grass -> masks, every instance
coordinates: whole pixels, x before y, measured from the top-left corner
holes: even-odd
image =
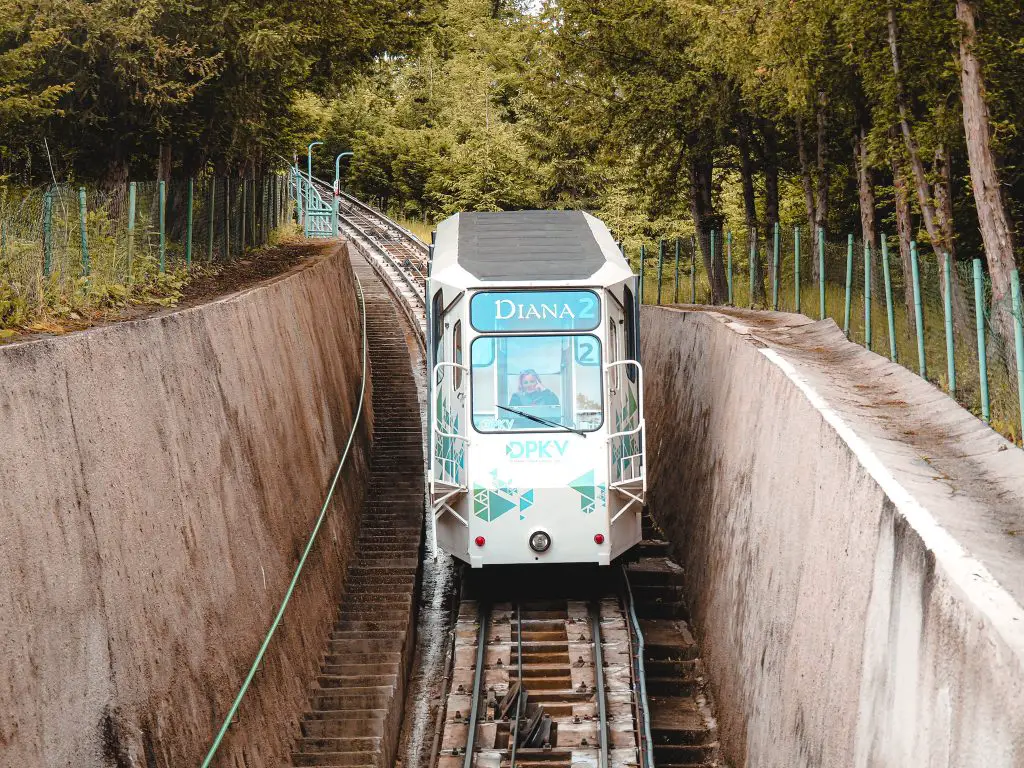
[[[418,219],[409,219],[399,216],[393,219],[397,223],[414,234],[425,243],[430,244],[431,240],[431,233],[435,226]]]
[[[207,212],[203,208],[201,195],[194,212],[192,264],[186,265],[184,209],[180,208],[167,211],[163,271],[160,264],[159,224],[154,184],[140,184],[135,228],[129,237],[125,201],[99,195],[88,196],[85,229],[86,250],[82,248],[82,230],[77,199],[66,190],[54,198],[48,268],[44,251],[42,190],[0,186],[0,341],[24,332],[61,332],[116,315],[131,305],[175,305],[189,281],[219,269],[223,236],[215,238],[214,252],[208,252]],[[268,234],[271,245],[290,232],[288,225]],[[222,200],[218,220],[224,220],[224,206]]]
[[[922,300],[926,378],[980,418],[982,414],[982,399],[976,336],[971,333],[954,333],[955,391],[951,391],[947,362],[947,349],[943,306],[934,282]],[[1019,446],[1024,444],[1016,387],[1016,371],[1010,371],[990,350],[987,354],[991,427]],[[920,375],[916,322],[904,305],[902,288],[898,284],[893,288],[896,361]],[[699,258],[696,266],[695,285],[691,280],[689,259],[685,259],[680,265],[678,301],[689,304],[694,293],[698,304],[710,304],[710,287]],[[871,323],[872,351],[891,358],[891,352],[885,294],[872,297]],[[855,273],[851,302],[849,338],[866,347],[866,324],[862,276],[859,286]],[[844,329],[846,293],[845,284],[825,281],[825,316],[833,319],[840,329]],[[733,299],[730,306],[750,308],[771,308],[754,305],[751,301],[747,261],[734,264]],[[779,311],[797,312],[795,285],[791,262],[780,264]],[[808,281],[809,273],[801,278],[799,311],[813,319],[821,318],[819,286]],[[657,303],[658,280],[656,260],[648,260],[643,287],[645,304]],[[675,299],[675,259],[665,261],[662,279],[662,303],[673,303]],[[772,302],[772,288],[769,280],[766,293],[768,304]]]

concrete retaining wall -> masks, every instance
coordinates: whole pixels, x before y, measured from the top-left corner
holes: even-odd
[[[732,312],[733,317],[650,308],[642,315],[653,508],[686,572],[688,598],[715,696],[724,753],[733,766],[987,766],[1024,766],[1024,556],[1024,455],[916,375],[846,341],[833,323],[777,314]]]
[[[342,246],[266,284],[207,305],[58,338],[0,347],[0,646],[4,659],[0,683],[0,764],[14,766],[180,766],[200,764],[275,613],[321,505],[357,410],[361,365],[359,314],[348,255]],[[367,478],[371,416],[367,389],[364,417],[331,512],[282,628],[222,749],[217,765],[279,766],[289,748],[339,595]]]

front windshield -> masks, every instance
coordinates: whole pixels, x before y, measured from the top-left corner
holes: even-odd
[[[556,431],[562,429],[592,431],[600,428],[603,421],[601,375],[601,348],[599,340],[591,335],[480,337],[474,340],[471,351],[472,373],[472,413],[475,430],[483,432]]]

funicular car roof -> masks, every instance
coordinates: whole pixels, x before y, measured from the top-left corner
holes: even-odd
[[[456,265],[478,280],[486,282],[567,281],[588,280],[610,262],[628,268],[605,225],[597,219],[582,211],[528,211],[458,213],[441,224],[438,229],[434,268],[438,270],[446,265]]]

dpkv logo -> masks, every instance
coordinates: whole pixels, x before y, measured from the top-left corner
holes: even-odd
[[[513,461],[536,461],[553,460],[563,457],[568,447],[568,441],[544,440],[526,440],[524,441],[509,441],[505,447],[506,456]]]

